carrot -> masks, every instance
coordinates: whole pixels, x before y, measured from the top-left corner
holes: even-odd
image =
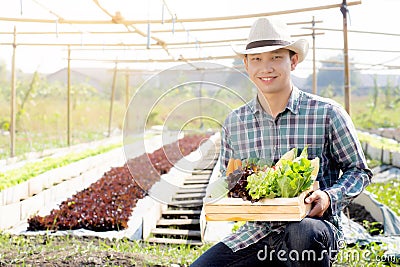
[[[240,159],[236,159],[235,162],[235,168],[236,166],[235,170],[241,168],[242,166],[242,161]]]
[[[226,176],[229,176],[235,169],[234,170],[234,165],[235,161],[234,158],[230,158],[228,162],[228,164],[226,172]]]

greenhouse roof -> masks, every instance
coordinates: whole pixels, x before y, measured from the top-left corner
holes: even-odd
[[[165,63],[187,62],[201,60],[217,60],[223,62],[232,62],[235,56],[231,45],[243,45],[247,37],[249,29],[255,18],[269,16],[278,17],[289,24],[293,35],[307,39],[312,46],[313,22],[318,60],[324,60],[341,54],[343,50],[343,17],[340,9],[343,1],[333,0],[311,0],[307,1],[289,0],[279,2],[275,1],[211,1],[157,0],[139,1],[117,0],[113,1],[99,0],[23,0],[19,1],[3,0],[0,12],[0,49],[6,62],[10,61],[14,41],[18,48],[17,65],[20,69],[39,68],[45,72],[50,72],[66,66],[69,48],[71,52],[70,58],[76,66],[99,66],[112,67],[116,61],[121,67],[134,68],[163,68]],[[389,5],[395,5],[394,1],[383,1],[372,0],[364,2],[356,1],[346,1],[349,12],[349,46],[351,59],[361,68],[368,70],[397,69],[396,65],[400,65],[398,52],[389,45],[397,42],[400,35],[392,32],[386,27],[381,27],[384,18],[389,27],[391,9]],[[378,16],[373,4],[385,9],[385,17],[378,21],[369,19],[372,26],[365,24],[365,17]],[[301,72],[312,72],[310,52],[304,65],[299,67]],[[375,12],[370,15],[362,12],[371,8]]]

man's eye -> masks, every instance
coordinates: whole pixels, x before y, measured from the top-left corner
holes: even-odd
[[[258,57],[254,57],[250,60],[255,61],[259,61],[262,59]]]
[[[275,55],[277,56],[273,56],[273,59],[281,59],[283,57],[279,55]]]

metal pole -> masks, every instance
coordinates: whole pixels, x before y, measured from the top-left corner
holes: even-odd
[[[130,118],[129,109],[130,96],[129,85],[129,81],[130,75],[129,68],[127,68],[126,71],[125,78],[126,76],[125,83],[126,81],[125,94],[125,98],[126,103],[125,104],[126,108],[124,122],[125,125],[123,126],[125,130],[129,128],[129,116]]]
[[[16,78],[15,71],[16,65],[15,67],[16,47],[17,47],[16,40],[16,26],[14,26],[14,30],[13,51],[12,60],[11,81],[11,100],[10,129],[10,157],[14,157],[15,155],[15,142],[16,136],[15,138],[16,128]]]
[[[125,77],[125,103],[126,109],[128,108],[130,95],[129,88],[129,80],[130,76],[128,70],[129,69],[127,69]]]
[[[67,77],[67,145],[70,146],[71,144],[71,50],[69,45],[68,47],[68,58]]]
[[[202,107],[202,90],[203,84],[205,73],[205,71],[203,70],[201,70],[201,79],[199,89],[199,101],[200,121],[200,130],[203,130],[204,128],[203,116]]]
[[[113,78],[112,85],[112,90],[110,100],[109,120],[108,131],[108,137],[112,136],[111,135],[112,120],[113,106],[115,95],[116,83],[117,69],[117,65],[118,63],[116,61],[115,66]]]
[[[313,15],[312,23],[313,33],[312,31],[313,45],[313,84],[312,90],[313,94],[317,94],[317,80],[316,63],[316,50],[315,33],[315,19]]]
[[[342,5],[340,9],[343,15],[343,27],[344,45],[344,49],[343,54],[344,52],[344,94],[345,108],[348,114],[350,115],[350,70],[349,66],[348,49],[348,43],[347,22],[347,16],[348,10],[346,0],[343,0]]]

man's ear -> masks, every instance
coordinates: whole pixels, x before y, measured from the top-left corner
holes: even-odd
[[[293,55],[290,60],[291,60],[291,71],[295,70],[296,67],[298,63],[299,58],[298,60],[298,55],[297,53]]]
[[[246,54],[243,59],[243,62],[245,66],[246,71],[248,71],[248,59]]]

